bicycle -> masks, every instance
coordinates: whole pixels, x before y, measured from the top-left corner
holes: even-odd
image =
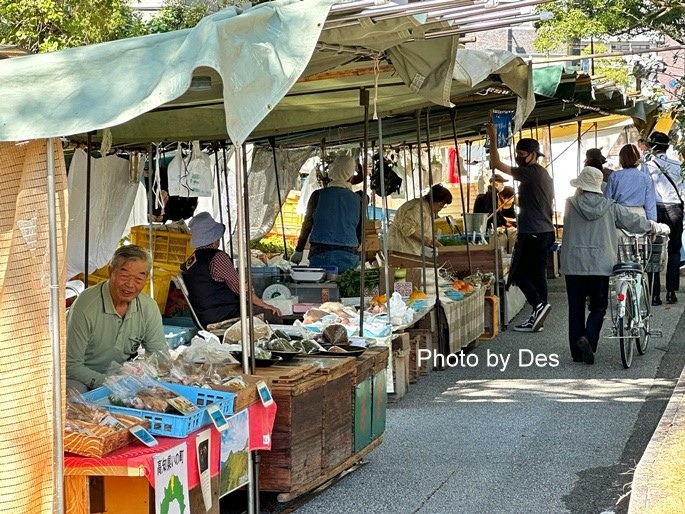
[[[650,338],[663,336],[661,330],[654,330],[651,326],[651,302],[650,285],[647,279],[647,271],[660,272],[662,266],[661,251],[664,243],[652,243],[650,235],[631,234],[624,231],[625,236],[619,243],[618,263],[613,267],[613,275],[610,279],[610,289],[613,293],[613,298],[610,303],[612,324],[609,335],[605,335],[604,339],[618,339],[623,366],[627,369],[631,366],[634,351],[633,340],[639,354],[644,355],[648,349]],[[656,255],[653,250],[659,250]]]

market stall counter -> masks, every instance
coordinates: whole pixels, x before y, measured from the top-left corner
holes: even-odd
[[[219,497],[229,492],[226,488],[228,469],[222,445],[226,445],[230,437],[225,437],[211,424],[193,432],[184,438],[157,437],[157,445],[152,447],[137,443],[117,450],[104,457],[84,457],[66,453],[64,458],[65,480],[65,511],[70,514],[89,514],[93,512],[124,512],[128,514],[156,514],[161,504],[176,501],[188,508],[189,513],[219,513]],[[243,420],[249,451],[267,448],[276,413],[276,405],[264,406],[260,403],[254,403],[228,420],[234,418]],[[176,492],[174,497],[169,496],[169,487]],[[231,426],[224,434],[233,434]],[[201,458],[197,458],[199,447]]]
[[[287,501],[311,491],[350,467],[360,460],[381,442],[381,435],[384,429],[386,386],[384,371],[387,364],[388,347],[369,348],[358,357],[336,357],[316,355],[303,356],[260,370],[260,374],[271,379],[273,397],[278,406],[271,451],[261,453],[259,491],[276,492],[278,501]],[[371,387],[376,380],[378,401],[376,429],[371,437],[361,436],[355,439],[357,378],[366,380]],[[365,403],[362,409],[364,420],[371,405]],[[361,393],[360,403],[372,398]]]

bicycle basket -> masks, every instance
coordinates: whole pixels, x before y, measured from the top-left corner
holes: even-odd
[[[641,264],[646,272],[660,272],[664,270],[666,253],[665,248],[668,242],[667,238],[659,237],[652,243],[648,237],[624,237],[619,238],[618,251],[618,263],[637,263]]]

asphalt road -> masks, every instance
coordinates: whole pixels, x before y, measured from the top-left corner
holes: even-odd
[[[656,307],[653,327],[663,328],[663,339],[653,339],[646,356],[635,355],[631,369],[623,369],[617,341],[601,341],[594,366],[572,362],[568,349],[566,323],[566,300],[563,279],[550,280],[550,303],[554,304],[543,332],[535,334],[517,333],[510,329],[472,351],[466,364],[422,377],[403,399],[389,407],[384,442],[365,459],[365,464],[316,495],[278,508],[265,497],[263,512],[288,511],[300,514],[369,513],[379,514],[494,513],[560,513],[583,514],[626,512],[628,499],[619,500],[630,488],[632,471],[652,435],[685,362],[685,340],[682,336],[685,326],[680,320],[685,302],[685,293],[677,305]],[[508,357],[507,365],[495,364],[494,353]],[[517,324],[530,314],[527,306],[512,323]],[[530,365],[529,355],[537,355],[538,363]]]

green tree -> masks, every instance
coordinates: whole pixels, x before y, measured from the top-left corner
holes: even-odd
[[[595,75],[601,75],[607,80],[613,82],[625,90],[633,86],[633,79],[629,71],[629,67],[623,58],[617,57],[596,59],[594,69]],[[607,53],[607,48],[605,44],[601,43],[595,43],[592,48],[588,45],[581,51],[581,55],[587,55]]]
[[[94,44],[139,35],[145,32],[140,19],[129,6],[127,0],[0,0],[0,44],[19,46],[31,52],[48,52],[64,48]]]
[[[555,15],[552,19],[539,22],[535,48],[539,52],[550,52],[573,40],[595,38],[607,36],[635,36],[657,32],[668,36],[682,44],[685,40],[685,5],[679,0],[593,0],[560,0],[556,2],[538,6],[538,11],[549,11]]]

